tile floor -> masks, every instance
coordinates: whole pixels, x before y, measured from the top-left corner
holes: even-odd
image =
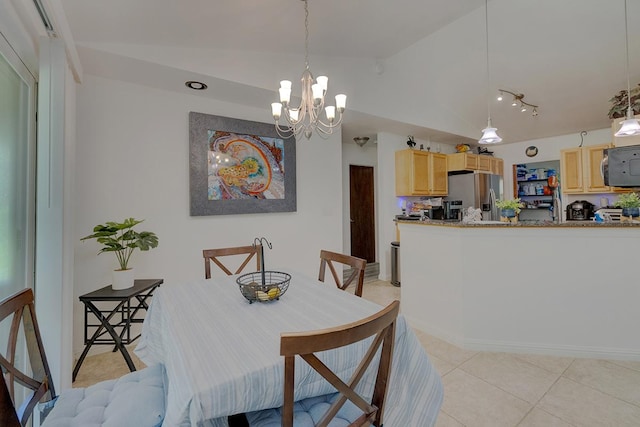
[[[640,426],[640,362],[632,362],[554,357],[548,356],[470,351],[462,349],[420,331],[416,331],[432,362],[441,375],[445,390],[445,399],[435,427],[567,427]],[[104,379],[113,378],[129,372],[119,353],[104,353],[86,358],[73,387],[82,387]],[[400,298],[400,289],[384,281],[370,280],[365,283],[364,297],[383,305]],[[136,366],[144,366],[136,358]]]

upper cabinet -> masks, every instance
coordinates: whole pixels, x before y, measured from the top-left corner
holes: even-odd
[[[603,144],[599,145],[561,150],[561,161],[562,193],[601,193],[614,191],[615,189],[605,185],[601,170],[601,165],[604,153],[603,150],[607,148],[611,148],[613,144]]]
[[[417,150],[407,149],[395,152],[396,196],[420,196],[424,195],[437,196],[446,196],[448,192],[447,165],[447,156],[444,154]]]
[[[503,174],[503,160],[486,155],[481,155],[465,152],[461,153],[447,154],[448,168],[448,172],[465,171],[484,171],[501,175]]]
[[[504,171],[504,163],[503,159],[496,158],[494,157],[490,157],[490,166],[491,164],[490,172],[493,174],[499,175],[503,175]]]

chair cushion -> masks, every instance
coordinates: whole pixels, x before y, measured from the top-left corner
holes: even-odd
[[[330,405],[339,395],[339,393],[329,394],[305,399],[295,402],[294,407],[294,427],[310,427],[315,426],[328,409]],[[251,427],[281,427],[282,411],[282,407],[252,412],[246,414],[248,422]],[[361,415],[362,411],[351,402],[347,400],[334,419],[329,423],[329,427],[347,427]]]
[[[86,388],[81,388],[66,390],[58,397],[54,407],[43,422],[42,427],[121,427],[125,426],[148,427],[160,426],[164,418],[165,410],[164,368],[159,364],[127,374],[115,380],[104,381]]]

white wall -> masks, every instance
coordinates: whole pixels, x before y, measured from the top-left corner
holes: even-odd
[[[74,350],[77,354],[82,348],[83,311],[77,296],[109,284],[111,271],[116,265],[115,257],[108,253],[96,256],[100,246],[94,241],[80,241],[96,224],[132,217],[145,220],[139,229],[154,231],[159,237],[159,247],[148,252],[137,252],[132,256],[137,278],[163,278],[166,283],[177,283],[204,277],[201,249],[250,244],[257,237],[265,236],[274,246],[265,253],[266,268],[289,267],[313,275],[317,274],[320,248],[342,251],[342,204],[341,135],[339,131],[326,141],[315,137],[297,141],[297,212],[288,213],[229,215],[194,217],[189,216],[189,167],[188,112],[193,111],[250,120],[264,121],[270,112],[221,102],[197,96],[185,95],[85,74],[85,79],[77,92],[77,170],[75,187],[76,195],[74,240],[75,244]]]

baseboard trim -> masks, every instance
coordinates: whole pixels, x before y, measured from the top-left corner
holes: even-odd
[[[469,339],[446,332],[430,326],[411,321],[411,319],[407,319],[409,323],[412,327],[463,349],[468,350],[492,352],[503,352],[512,353],[545,355],[549,356],[614,360],[629,361],[640,361],[640,351],[633,349],[602,347],[581,346],[548,344],[544,343],[509,342],[475,339]]]

